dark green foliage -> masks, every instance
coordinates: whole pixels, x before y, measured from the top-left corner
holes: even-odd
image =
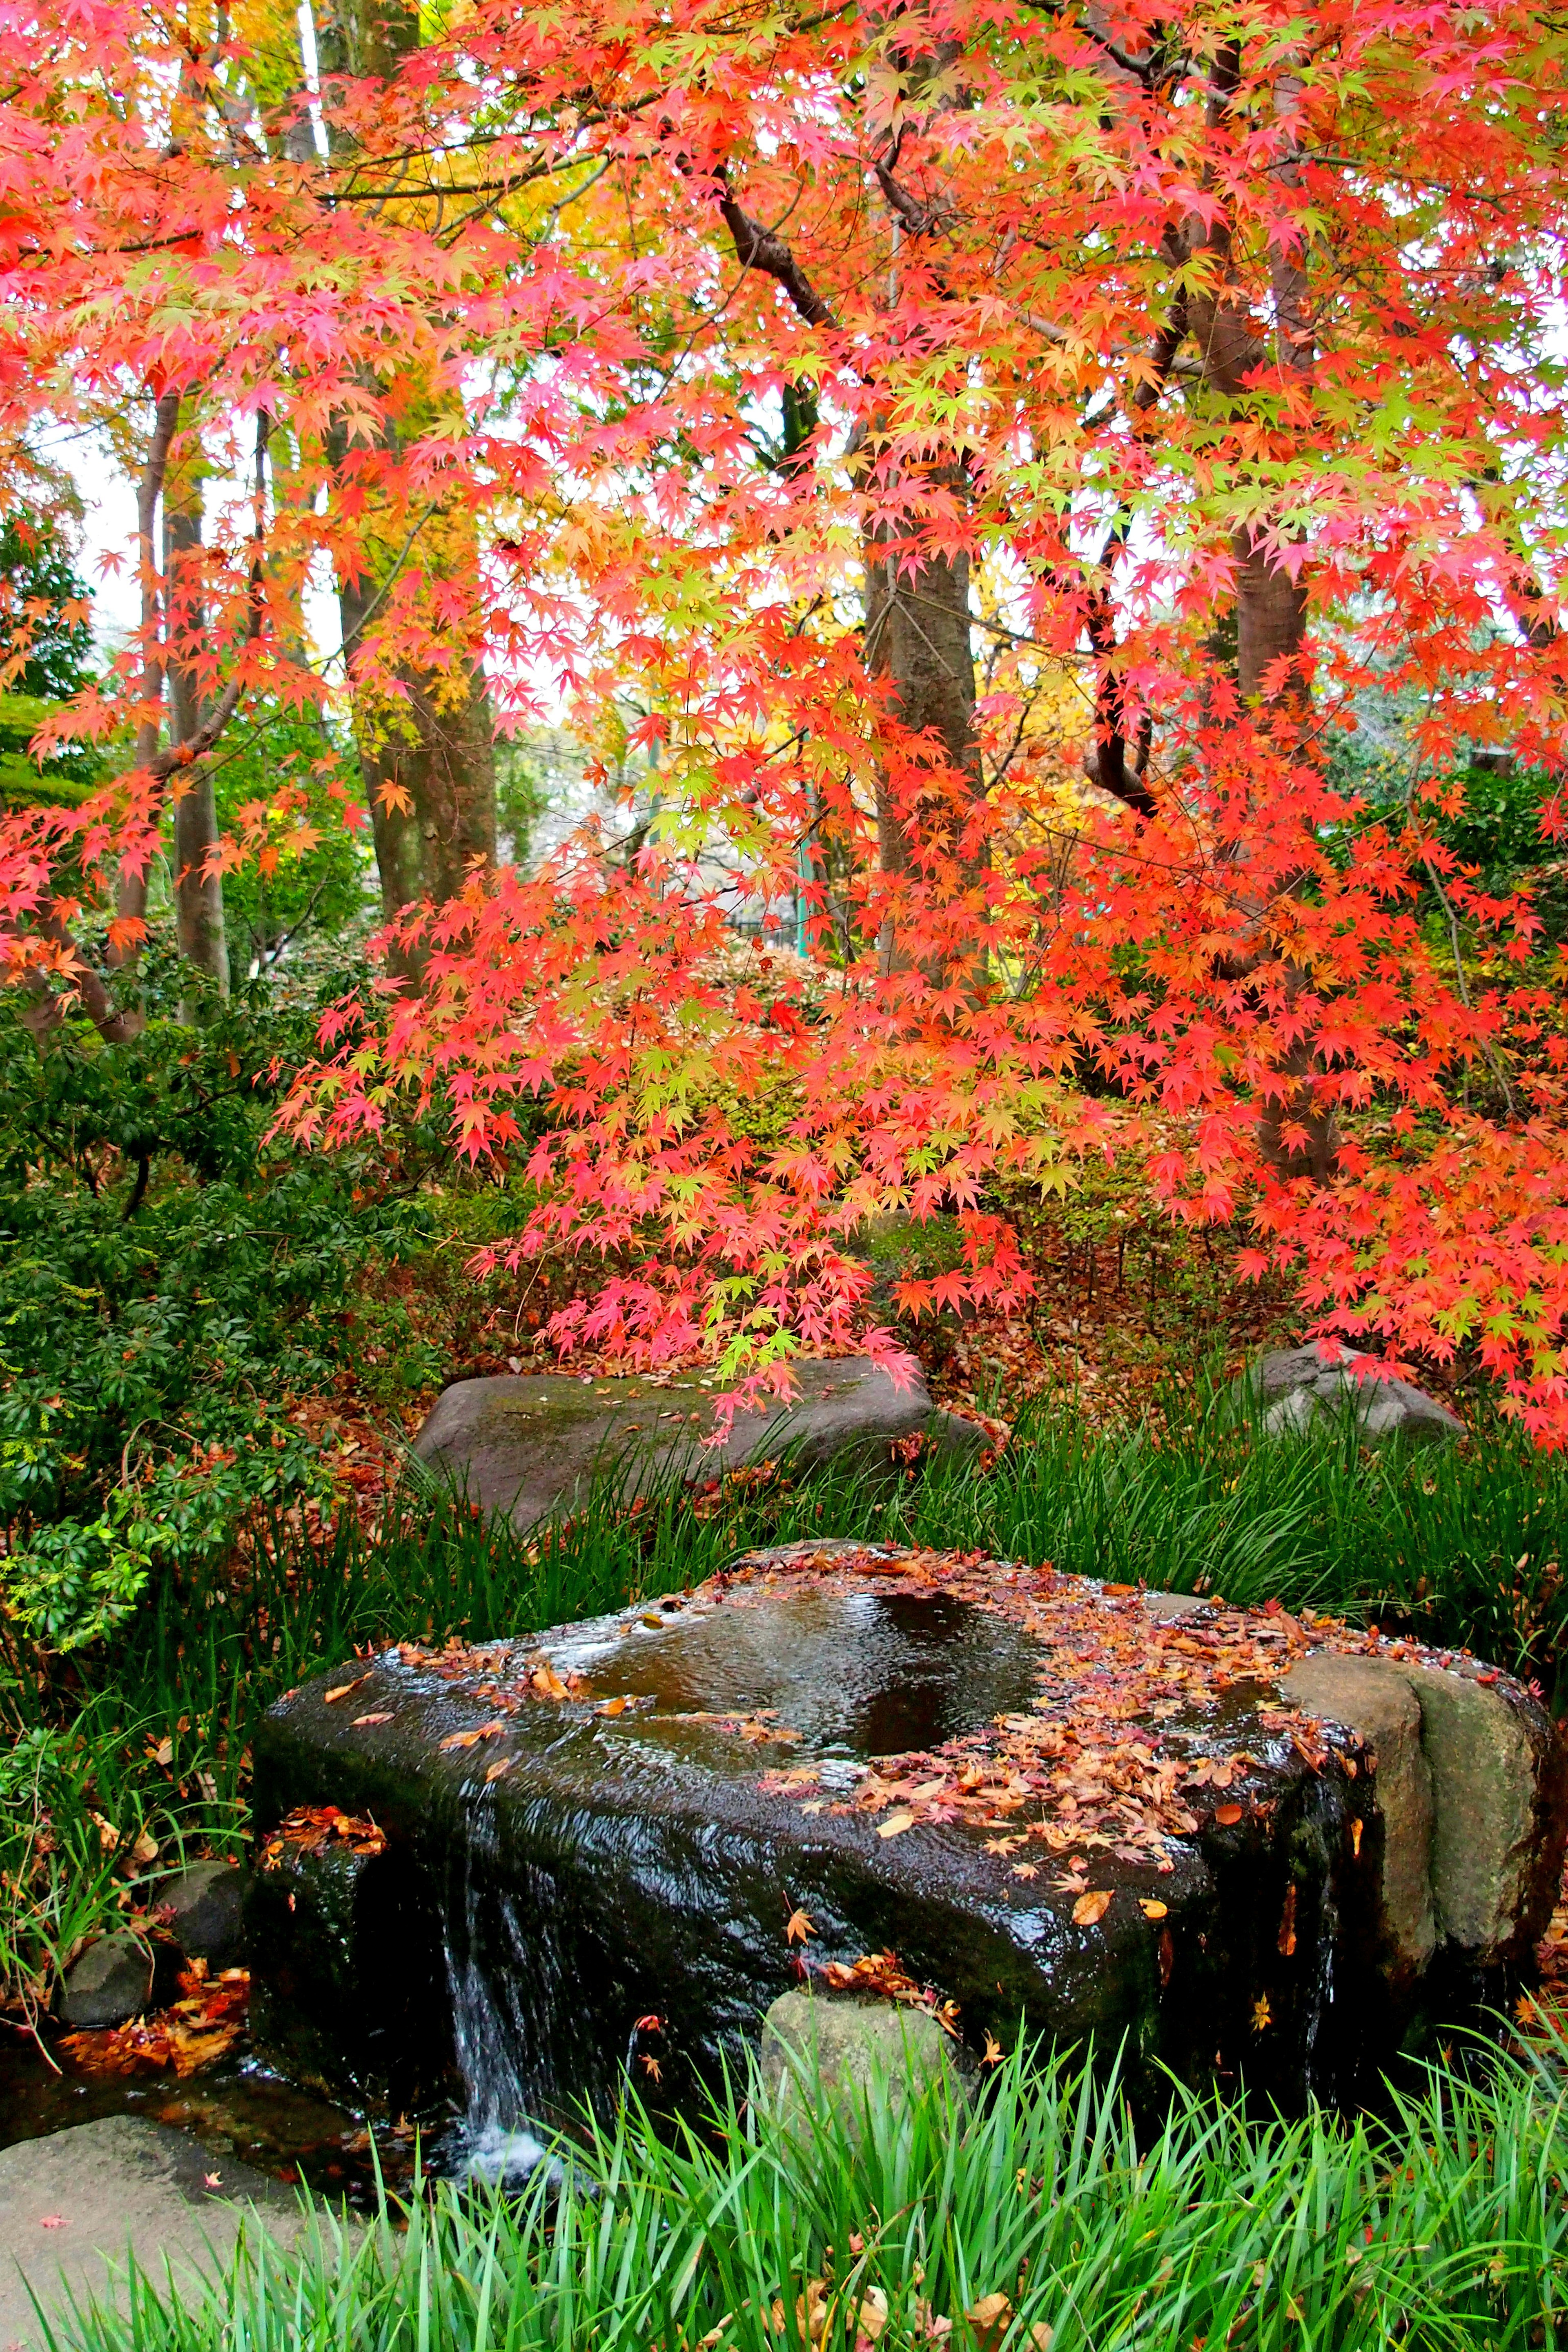
[[[1508,759],[1493,762],[1473,761],[1463,774],[1464,806],[1457,815],[1440,817],[1436,829],[1474,887],[1500,898],[1526,883],[1531,886],[1545,942],[1556,945],[1568,938],[1568,875],[1559,845],[1554,847],[1542,832],[1540,817],[1552,788],[1541,773],[1520,769]]]
[[[365,932],[379,906],[357,757],[320,713],[264,703],[248,705],[210,761],[219,829],[229,838],[260,836],[256,851],[224,877],[225,916],[232,981],[237,989],[253,973],[268,971],[287,946],[310,938],[330,940],[345,961],[345,947]]]
[[[71,1024],[39,1043],[22,1024],[16,1002],[0,1002],[0,1525],[7,1541],[0,1592],[23,1631],[58,1649],[93,1637],[125,1613],[157,1559],[176,1564],[222,1552],[252,1507],[320,1484],[314,1453],[289,1416],[298,1398],[331,1382],[345,1343],[342,1319],[353,1283],[376,1258],[395,1257],[424,1233],[426,1220],[405,1170],[307,1153],[266,1139],[283,1069],[308,1045],[308,1019],[248,1003],[211,1004],[197,1028],[160,1018],[154,990],[147,1029],[132,1042],[109,1048],[86,1024]]]
[[[98,779],[104,763],[100,752],[79,745],[58,751],[39,767],[27,747],[54,709],[91,680],[91,626],[80,611],[89,598],[57,527],[45,517],[14,512],[0,527],[0,806],[79,801]]]
[[[88,604],[90,593],[78,573],[56,525],[44,517],[14,512],[0,527],[0,654],[7,655],[25,642],[26,660],[10,684],[20,693],[62,701],[78,692],[91,675],[92,629],[84,614],[69,609]],[[28,605],[42,605],[42,613],[29,614]]]

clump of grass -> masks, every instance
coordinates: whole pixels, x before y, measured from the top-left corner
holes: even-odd
[[[96,2352],[926,2352],[944,2344],[970,2352],[1183,2352],[1205,2344],[1267,2352],[1471,2345],[1505,2352],[1557,2341],[1568,2284],[1568,2127],[1559,2051],[1497,2062],[1468,2082],[1436,2069],[1383,2119],[1343,2123],[1318,2111],[1293,2124],[1249,2122],[1240,2108],[1178,2095],[1153,2135],[1140,2137],[1117,2083],[1078,2065],[1016,2053],[968,2111],[941,2082],[872,2083],[853,2123],[808,2084],[809,2132],[780,2126],[764,2100],[724,2097],[703,2126],[660,2135],[634,2103],[518,2194],[441,2185],[357,2234],[322,2223],[292,2254],[250,2249],[205,2298],[182,2301],[139,2278],[121,2314],[78,2312],[53,2336]]]

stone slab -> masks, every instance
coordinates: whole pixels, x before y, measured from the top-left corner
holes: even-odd
[[[1430,1959],[1438,1937],[1431,1885],[1434,1807],[1432,1771],[1422,1744],[1422,1710],[1407,1670],[1394,1662],[1324,1653],[1306,1658],[1281,1680],[1281,1693],[1315,1716],[1352,1728],[1367,1745],[1369,1765],[1375,1764],[1380,1883],[1394,1968],[1405,1972],[1420,1972]]]
[[[900,1466],[892,1449],[918,1437],[942,1458],[961,1460],[979,1452],[987,1441],[977,1424],[935,1410],[917,1364],[907,1359],[908,1386],[867,1358],[804,1360],[792,1367],[799,1395],[790,1402],[736,1415],[723,1444],[710,1444],[721,1379],[694,1372],[589,1380],[563,1373],[497,1377],[457,1382],[441,1394],[414,1444],[416,1457],[488,1512],[507,1513],[523,1529],[573,1506],[596,1479],[618,1483],[627,1498],[683,1481],[700,1481],[786,1454],[805,1471],[834,1462],[874,1475]]]
[[[42,2352],[46,2342],[28,2289],[51,2311],[68,2311],[69,2302],[122,2302],[127,2256],[162,2289],[172,2271],[174,2293],[191,2299],[232,2260],[243,2231],[254,2243],[258,2231],[286,2250],[317,2228],[290,2194],[233,2158],[219,2157],[175,2129],[142,2118],[120,2115],[0,2149],[0,2352]]]

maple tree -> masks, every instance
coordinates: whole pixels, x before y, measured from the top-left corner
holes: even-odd
[[[1528,890],[1489,893],[1443,843],[1471,749],[1503,750],[1541,782],[1542,845],[1563,835],[1561,27],[1541,5],[1348,0],[1303,15],[1275,0],[930,0],[833,7],[581,0],[547,11],[464,5],[437,21],[359,0],[321,19],[313,85],[285,12],[47,4],[6,9],[15,66],[0,123],[6,310],[0,441],[20,482],[40,419],[139,416],[141,638],[57,726],[94,740],[136,725],[134,765],[75,807],[14,813],[0,854],[7,960],[54,1013],[73,997],[109,1037],[124,1032],[153,845],[247,696],[303,704],[329,691],[300,618],[309,580],[335,583],[389,922],[385,992],[336,1008],[289,1116],[325,1142],[375,1130],[398,1095],[445,1101],[466,1153],[521,1155],[537,1202],[515,1251],[577,1250],[596,1273],[557,1331],[653,1360],[705,1339],[738,1376],[784,1378],[789,1352],[857,1336],[869,1276],[846,1243],[880,1208],[957,1214],[964,1262],[902,1291],[915,1307],[1026,1294],[1005,1188],[1065,1188],[1084,1153],[1140,1152],[1152,1194],[1178,1220],[1247,1222],[1247,1268],[1288,1271],[1322,1328],[1443,1356],[1472,1344],[1542,1441],[1568,1438],[1568,1137],[1561,960],[1543,948]],[[531,874],[496,866],[485,780],[489,729],[564,719],[609,761],[609,730],[658,758],[658,809],[620,838],[602,816]],[[795,908],[810,956],[736,974],[731,916]],[[226,840],[188,823],[187,891],[277,835],[259,809]],[[1368,781],[1344,750],[1373,708],[1409,711],[1395,774]],[[170,467],[207,475],[205,542],[153,528]]]

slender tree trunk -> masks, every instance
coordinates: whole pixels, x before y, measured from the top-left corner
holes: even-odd
[[[953,837],[962,831],[972,801],[983,791],[975,712],[974,667],[970,605],[970,565],[966,553],[930,558],[910,572],[880,554],[875,536],[867,550],[865,657],[870,675],[889,680],[893,715],[913,733],[933,735],[964,787],[959,801],[947,803],[946,829]],[[933,810],[924,824],[899,806],[885,775],[878,783],[878,864],[884,876],[910,872],[916,862],[921,836],[943,829],[942,816]],[[890,927],[885,926],[879,948],[884,971],[894,969],[900,958]],[[955,839],[952,849],[964,880],[974,879],[984,863],[961,856]]]
[[[221,871],[215,863],[219,839],[212,772],[206,761],[198,759],[173,783],[176,935],[181,954],[226,995],[229,981]],[[169,618],[168,674],[171,735],[176,746],[195,740],[205,713],[193,656],[206,627],[201,577],[203,516],[199,474],[187,466],[165,491],[163,524],[164,566]]]
[[[155,400],[153,427],[137,489],[137,539],[142,623],[141,716],[135,739],[134,767],[138,772],[150,769],[158,753],[164,688],[164,671],[162,650],[164,596],[160,560],[159,517],[170,453],[179,422],[182,403],[179,390],[165,390]],[[147,897],[147,870],[121,864],[115,888],[115,924],[132,927],[144,923]],[[111,970],[133,966],[141,951],[138,933],[111,940],[105,959]],[[113,1024],[121,1035],[133,1034],[144,1025],[141,1012],[128,1008]]]
[[[492,706],[481,667],[472,664],[458,685],[403,664],[395,672],[399,693],[380,707],[363,688],[363,648],[391,581],[394,562],[419,562],[418,547],[400,559],[366,542],[362,568],[339,567],[336,587],[355,737],[369,804],[384,911],[388,919],[427,898],[438,903],[457,894],[474,863],[492,866],[497,854],[495,731]],[[404,0],[334,0],[317,20],[317,47],[323,80],[336,73],[388,80],[419,44],[419,14]],[[336,424],[329,433],[328,453],[337,468],[348,455],[345,429]],[[440,546],[443,518],[435,517],[425,543]],[[295,142],[300,158],[310,152],[308,121]],[[396,447],[390,426],[384,428],[388,449]],[[341,146],[341,134],[329,131],[330,142]]]

